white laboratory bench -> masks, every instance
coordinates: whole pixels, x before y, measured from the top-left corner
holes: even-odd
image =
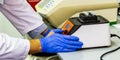
[[[112,37],[111,39],[112,43],[110,47],[98,48],[94,48],[81,50],[73,52],[67,53],[58,53],[58,55],[62,54],[61,58],[62,57],[64,57],[64,59],[60,58],[63,60],[100,60],[100,56],[104,53],[114,49],[120,46],[120,39],[119,39],[116,37]],[[119,60],[120,58],[120,49],[114,52],[104,56],[103,59],[106,60]],[[119,28],[111,27],[110,28],[111,33],[112,33],[116,34],[120,36],[120,29]]]

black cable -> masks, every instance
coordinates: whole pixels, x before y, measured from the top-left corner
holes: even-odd
[[[111,34],[111,37],[118,37],[120,40],[120,36],[119,36],[115,34]]]
[[[114,49],[105,53],[100,56],[100,60],[103,60],[103,57],[108,54],[116,51],[120,49],[120,47],[118,47]],[[118,37],[120,40],[120,36],[119,36],[115,34],[111,34],[111,37]]]
[[[116,51],[120,49],[120,47],[117,48],[112,50],[105,53],[101,55],[100,60],[103,60],[103,57],[108,54]]]

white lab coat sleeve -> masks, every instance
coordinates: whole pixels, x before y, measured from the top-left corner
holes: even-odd
[[[24,60],[25,58],[28,54],[30,48],[30,44],[28,40],[16,38],[10,37],[8,35],[1,33],[0,34],[0,60]]]
[[[42,22],[42,17],[33,10],[27,2],[26,0],[4,0],[4,3],[2,4],[0,4],[0,10],[8,19],[8,21],[9,19],[11,23],[16,27],[18,31],[22,34],[28,33],[30,31],[35,29],[40,26],[44,24],[43,20]],[[44,27],[43,29],[45,29]]]

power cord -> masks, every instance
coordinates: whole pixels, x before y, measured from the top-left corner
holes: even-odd
[[[120,49],[120,46],[116,48],[107,52],[106,52],[100,56],[100,60],[104,60],[103,57],[108,54],[116,51]],[[120,40],[120,36],[119,36],[115,34],[111,34],[111,37],[118,37]]]

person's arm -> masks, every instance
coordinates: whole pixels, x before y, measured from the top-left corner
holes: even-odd
[[[0,60],[5,60],[9,59],[14,60],[24,60],[28,54],[29,52],[29,54],[33,54],[36,53],[41,52],[41,47],[40,40],[38,39],[29,40],[20,38],[16,38],[8,36],[7,34],[1,33],[0,34]]]
[[[31,40],[30,41],[30,47],[29,54],[33,54],[41,52],[42,47],[41,46],[39,39],[33,39]]]
[[[30,41],[31,46],[30,51],[30,53],[36,53],[40,52],[51,53],[66,52],[76,51],[78,49],[82,48],[83,43],[79,40],[79,38],[75,36],[66,35],[60,34],[64,31],[60,29],[55,29],[55,30],[48,33],[45,37],[37,39],[32,39],[34,40]]]
[[[42,17],[34,11],[26,1],[27,0],[20,0],[16,2],[16,0],[8,0],[10,1],[6,0],[0,0],[1,2],[0,6],[0,10],[8,19],[17,29],[22,35],[26,34],[27,32],[31,38],[35,38],[36,36],[40,36],[39,35],[44,33],[47,29],[47,25],[42,21]]]
[[[21,60],[22,58],[22,60],[26,58],[24,57],[26,57],[28,53],[32,54],[40,52],[53,53],[63,52],[67,52],[76,51],[76,50],[81,48],[83,44],[84,43],[80,42],[78,37],[67,35],[59,34],[64,31],[58,29],[58,30],[55,31],[58,33],[50,33],[46,36],[43,38],[36,39],[30,40],[23,39],[10,37],[8,35],[4,34],[1,34],[0,32],[0,58],[1,60],[5,60],[9,58],[9,59],[14,60],[19,60],[17,59]]]
[[[42,17],[34,11],[31,7],[27,2],[26,0],[16,0],[18,1],[14,0],[4,0],[3,4],[0,4],[0,10],[8,19],[17,29],[22,35],[23,35],[31,31],[32,31],[31,34],[34,33],[33,36],[36,36],[41,34],[47,27],[42,20]]]
[[[6,59],[15,60],[24,60],[28,54],[30,49],[30,44],[29,40],[25,39],[11,37],[5,34],[1,33],[0,34],[0,60],[8,60]]]

